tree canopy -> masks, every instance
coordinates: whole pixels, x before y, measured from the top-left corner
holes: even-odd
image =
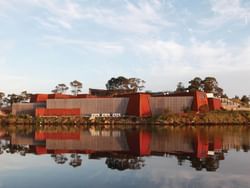
[[[202,79],[199,77],[195,77],[195,78],[189,81],[189,85],[190,84],[187,89],[190,91],[192,91],[201,90],[199,91],[203,90]]]
[[[241,101],[243,104],[247,104],[248,105],[250,101],[250,98],[245,95],[243,95],[241,99]]]
[[[24,92],[21,92],[21,94],[17,94],[11,93],[13,94],[8,94],[7,97],[3,98],[3,102],[4,104],[12,106],[13,103],[18,103],[29,102],[31,95],[31,94],[26,91],[22,91]]]
[[[3,100],[5,95],[3,92],[0,92],[0,108],[3,104]]]
[[[116,78],[112,77],[106,84],[107,91],[108,90],[134,90],[135,92],[140,91],[144,88],[145,81],[139,78],[128,78],[121,76],[120,76]]]
[[[69,88],[66,84],[62,83],[60,84],[59,84],[56,86],[54,90],[52,90],[52,94],[53,93],[57,94],[56,93],[64,94]]]
[[[83,86],[81,82],[76,80],[75,80],[71,82],[70,81],[70,85],[72,90],[70,91],[74,94],[72,95],[78,95],[78,93],[80,93]]]
[[[189,86],[186,88],[190,91],[197,91],[195,90],[203,91],[207,93],[212,93],[216,96],[223,96],[223,89],[219,87],[218,83],[215,77],[206,77],[203,81],[201,78],[197,77],[195,77],[195,78],[189,81]]]
[[[178,82],[177,87],[175,92],[179,92],[177,93],[181,92],[185,92],[186,90],[186,89],[183,83],[182,82]]]

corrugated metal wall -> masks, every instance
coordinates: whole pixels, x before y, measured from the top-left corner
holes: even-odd
[[[47,139],[46,142],[46,149],[51,149],[56,150],[54,149],[67,150],[82,150],[103,151],[129,151],[126,138],[124,134],[118,137],[106,136],[91,136],[89,132],[83,131],[85,132],[81,132],[81,135],[80,140],[59,140]]]
[[[46,103],[14,103],[12,106],[12,114],[15,115],[19,115],[26,114],[34,116],[35,114],[35,109],[38,108],[44,108],[46,107]]]
[[[57,109],[80,108],[81,112],[81,115],[85,115],[95,113],[121,113],[122,115],[126,114],[127,107],[129,99],[124,97],[122,98],[94,98],[74,99],[48,99],[47,102],[47,108],[50,109]]]
[[[172,131],[153,132],[152,136],[151,147],[151,151],[154,152],[164,152],[168,153],[183,152],[191,153],[195,152],[193,146],[193,139],[192,135],[185,133],[189,136],[183,136],[185,135],[183,132],[179,131],[172,130]]]
[[[150,103],[152,115],[158,115],[164,113],[165,110],[169,110],[170,112],[177,113],[183,112],[183,110],[189,108],[191,109],[193,101],[193,96],[164,96],[162,97],[151,97],[150,99]]]

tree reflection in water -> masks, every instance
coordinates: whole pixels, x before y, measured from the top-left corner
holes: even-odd
[[[66,156],[62,154],[52,154],[51,156],[57,164],[63,164],[68,160]]]
[[[120,158],[108,157],[105,162],[108,167],[108,168],[112,169],[116,169],[122,171],[128,169],[135,170],[140,169],[145,166],[145,160],[140,157],[128,158]]]
[[[190,161],[191,165],[191,167],[195,168],[198,171],[200,171],[204,169],[207,171],[216,171],[219,167],[219,161],[224,159],[224,152],[219,152],[221,153],[216,153],[213,155],[208,155],[208,156],[203,158],[199,158],[194,156],[184,155],[178,155],[176,156],[178,161],[178,165],[182,166],[185,161]]]
[[[76,167],[81,166],[82,162],[81,156],[79,154],[75,153],[74,153],[70,156],[71,158],[69,164],[71,166],[75,168]],[[51,156],[57,164],[65,164],[68,159],[65,154],[52,154]]]
[[[75,168],[76,167],[81,166],[82,162],[81,156],[79,154],[75,153],[73,154],[71,154],[71,158],[72,158],[69,163],[71,166]]]
[[[195,158],[191,158],[191,166],[197,170],[197,171],[201,171],[202,169],[206,169],[208,171],[216,171],[219,167],[219,159],[215,157],[208,157],[206,158],[201,159]]]

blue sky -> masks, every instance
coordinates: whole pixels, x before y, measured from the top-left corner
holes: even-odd
[[[250,94],[250,88],[248,82],[250,78],[250,0],[129,0],[0,0],[0,90],[8,93],[26,91],[38,93],[50,92],[59,83],[67,83],[76,79],[83,82],[83,91],[87,92],[89,88],[104,88],[108,79],[121,75],[128,77],[138,77],[146,81],[145,90],[175,90],[178,81],[182,81],[187,85],[188,81],[196,76],[203,78],[207,76],[215,76],[225,91],[229,96]]]

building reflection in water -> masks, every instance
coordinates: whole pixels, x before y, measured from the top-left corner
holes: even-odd
[[[42,130],[34,131],[27,133],[16,131],[9,132],[8,130],[1,129],[0,139],[0,154],[9,153],[18,153],[24,157],[27,153],[32,153],[38,155],[50,154],[52,159],[58,164],[68,164],[74,167],[80,167],[83,163],[81,154],[87,154],[91,160],[104,158],[108,168],[117,170],[136,169],[140,169],[144,167],[148,156],[159,156],[163,157],[176,156],[179,165],[183,165],[184,162],[189,161],[192,167],[197,170],[216,171],[219,167],[220,160],[224,160],[224,153],[231,149],[241,150],[248,152],[250,145],[250,131],[248,127],[216,127],[188,127],[164,128],[151,130],[143,129],[144,130],[132,129],[123,130],[97,129],[94,127],[82,130],[77,129],[69,131]]]

